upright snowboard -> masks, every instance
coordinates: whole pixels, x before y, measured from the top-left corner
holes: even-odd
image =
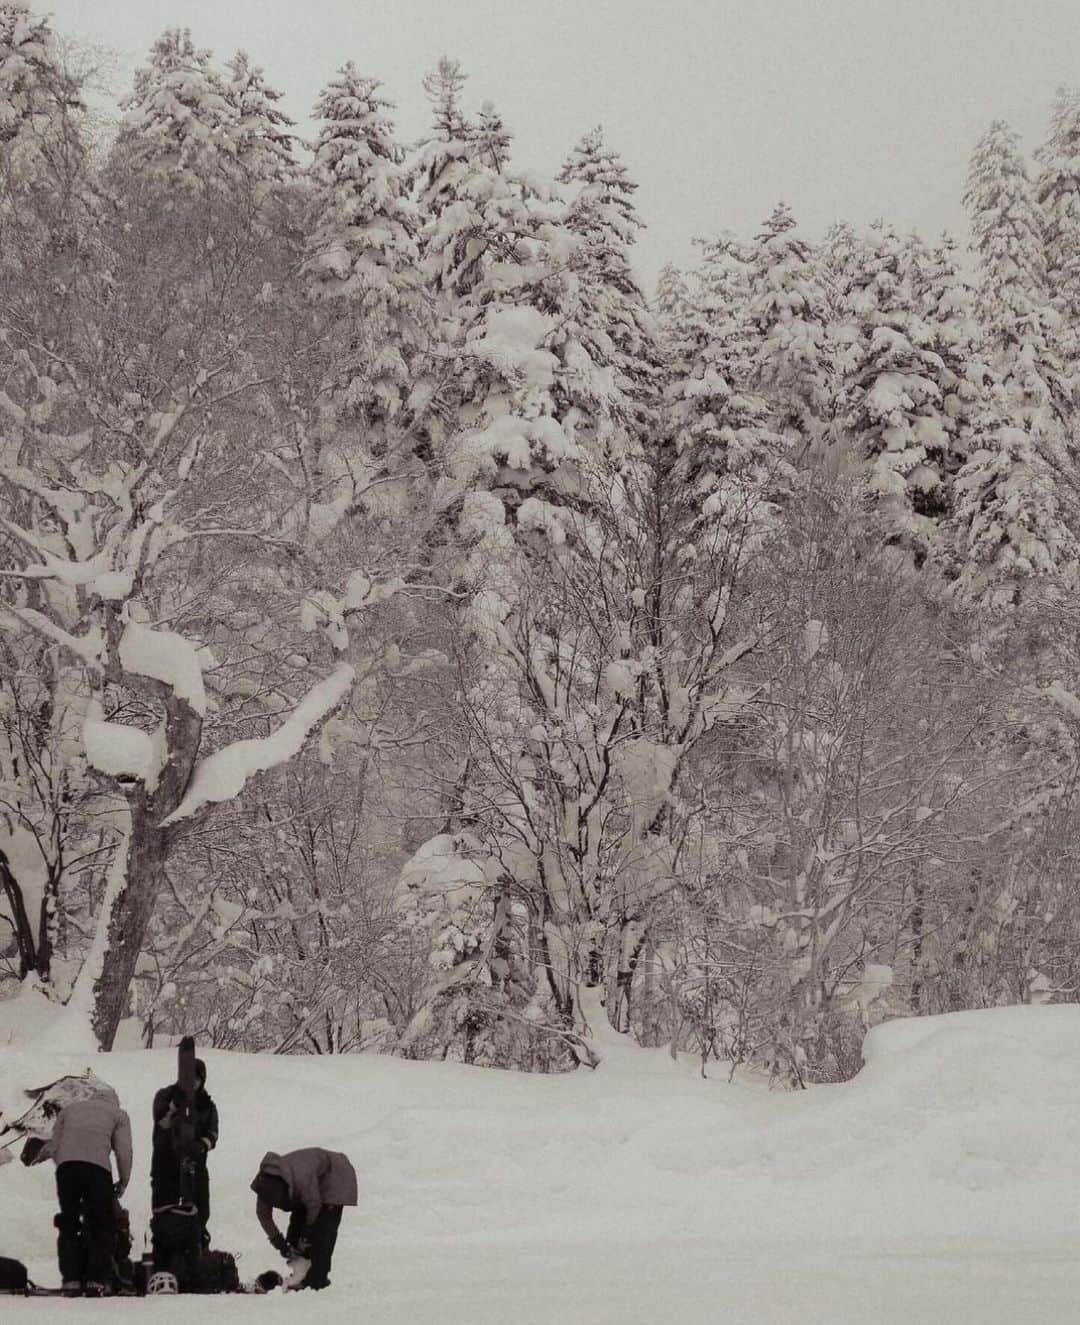
[[[147,1278],[147,1293],[158,1293],[174,1291],[188,1292],[195,1289],[202,1244],[202,1230],[197,1208],[195,1098],[197,1085],[195,1043],[192,1037],[184,1037],[178,1047],[177,1091],[173,1099],[175,1111],[172,1136],[177,1166],[177,1198],[174,1204],[154,1208],[151,1224],[153,1240],[153,1272]]]
[[[181,1095],[176,1123],[176,1141],[180,1172],[180,1195],[181,1205],[196,1206],[195,1172],[196,1156],[195,1099],[197,1086],[195,1041],[193,1037],[187,1036],[181,1039],[178,1049],[178,1083]]]

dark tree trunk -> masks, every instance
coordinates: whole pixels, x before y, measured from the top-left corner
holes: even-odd
[[[631,1004],[633,983],[638,963],[647,940],[647,932],[640,920],[629,920],[624,922],[619,938],[619,958],[614,982],[613,995],[609,1001],[608,1013],[610,1023],[614,1029],[622,1033],[628,1033],[631,1029]]]
[[[93,1029],[103,1051],[112,1048],[120,1021],[126,1016],[131,983],[163,878],[169,850],[169,831],[158,828],[149,806],[141,795],[131,806],[131,833],[122,848],[125,852],[123,883],[113,902],[108,922],[107,944],[101,972],[94,985]]]
[[[19,958],[19,975],[22,980],[37,967],[38,951],[26,910],[22,890],[12,871],[6,854],[0,849],[0,879],[14,925],[14,932]]]
[[[154,789],[150,794],[142,783],[124,787],[130,813],[130,832],[122,848],[126,854],[120,888],[111,905],[111,914],[103,920],[107,925],[107,939],[101,970],[94,983],[93,1030],[103,1050],[111,1049],[120,1022],[126,1014],[130,987],[164,876],[164,871],[176,829],[160,827],[164,820],[180,805],[190,780],[201,745],[202,717],[186,700],[164,685],[119,673],[118,679],[157,699],[165,708],[165,747],[168,753]]]

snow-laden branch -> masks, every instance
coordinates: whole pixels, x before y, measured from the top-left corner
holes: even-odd
[[[249,780],[257,774],[281,765],[297,755],[316,728],[337,709],[347,696],[355,679],[355,668],[341,663],[329,676],[314,686],[280,727],[267,737],[240,740],[207,757],[196,765],[189,788],[179,806],[163,820],[161,826],[165,827],[191,817],[206,805],[229,800],[238,795]]]
[[[0,630],[7,629],[17,632],[21,627],[28,627],[49,639],[80,659],[91,668],[101,668],[105,644],[103,632],[96,626],[88,630],[85,635],[76,636],[58,626],[42,613],[32,608],[12,606],[0,609]]]
[[[206,701],[202,671],[195,646],[187,638],[174,632],[154,629],[137,622],[128,622],[119,643],[119,660],[124,672],[130,676],[142,676],[165,684],[198,715],[205,715]]]

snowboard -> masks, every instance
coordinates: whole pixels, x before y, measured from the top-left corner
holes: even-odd
[[[241,1284],[239,1291],[244,1294],[264,1294],[272,1292],[285,1284],[280,1272],[270,1270],[260,1274],[254,1281]],[[31,1283],[24,1289],[0,1289],[0,1296],[21,1297],[62,1297],[63,1293],[60,1287],[48,1288]],[[139,1301],[139,1295],[130,1292],[108,1295],[109,1299],[128,1298]]]
[[[181,1205],[195,1206],[195,1171],[197,1143],[195,1125],[195,1096],[197,1087],[195,1042],[193,1037],[186,1036],[181,1039],[178,1049],[178,1080],[180,1099],[176,1127],[176,1138],[177,1152],[180,1168],[180,1195]]]

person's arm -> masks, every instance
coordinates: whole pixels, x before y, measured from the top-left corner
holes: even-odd
[[[116,1155],[118,1178],[115,1189],[117,1196],[122,1195],[130,1181],[133,1153],[129,1116],[121,1109],[112,1134],[112,1147]]]
[[[283,1256],[287,1257],[291,1249],[276,1225],[273,1215],[273,1207],[260,1196],[256,1204],[256,1216],[272,1247]]]
[[[218,1112],[215,1104],[211,1100],[206,1119],[206,1125],[200,1138],[207,1152],[214,1148],[218,1142],[219,1128]]]
[[[167,1130],[171,1128],[176,1109],[173,1097],[173,1087],[162,1087],[155,1095],[152,1107],[153,1120],[155,1125]]]

